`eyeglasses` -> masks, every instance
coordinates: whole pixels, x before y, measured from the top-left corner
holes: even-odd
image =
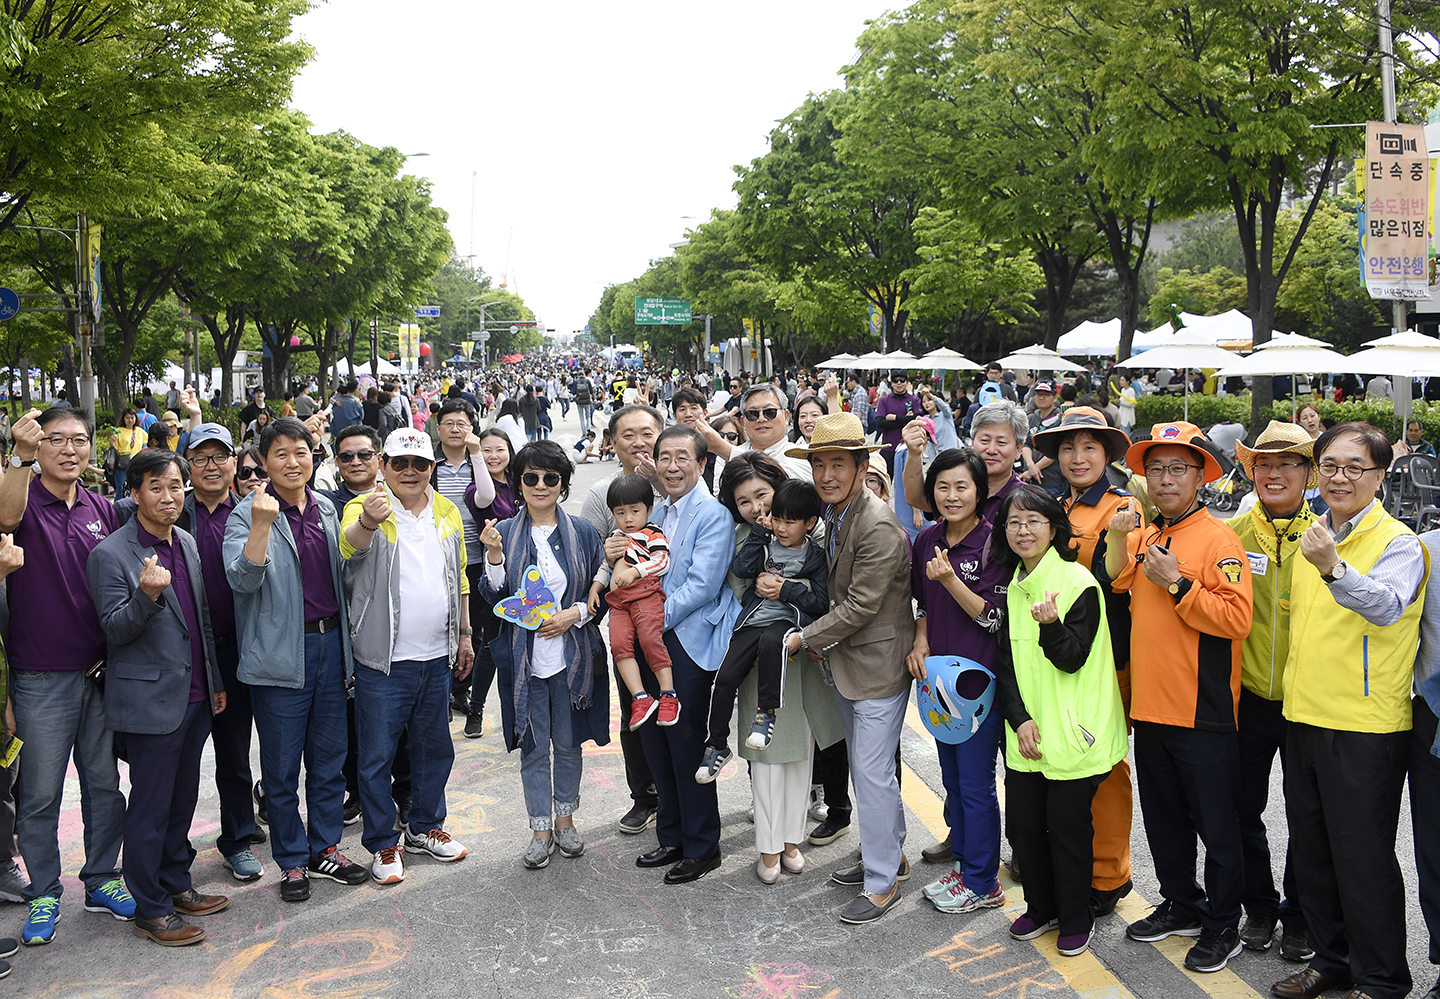
[[[346,464],[356,460],[358,458],[360,461],[367,462],[374,458],[378,452],[372,449],[363,449],[356,451],[341,451],[336,456],[338,462],[342,464]]]
[[[432,459],[415,456],[400,456],[396,457],[388,457],[387,462],[392,471],[404,471],[413,467],[416,471],[423,473],[428,472],[435,463]]]
[[[667,452],[656,457],[655,462],[656,466],[671,466],[683,468],[694,464],[696,460],[691,454],[685,453],[672,454]]]
[[[472,429],[472,425],[469,421],[459,420],[445,421],[439,425],[441,429],[449,431],[462,430],[468,432]]]
[[[524,485],[533,488],[539,485],[542,478],[541,474],[534,471],[527,471],[521,477]],[[560,484],[561,478],[560,474],[552,471],[547,471],[543,476],[544,485],[552,488]]]
[[[219,467],[229,460],[234,456],[227,454],[215,454],[213,455],[197,455],[193,456],[188,459],[190,465],[197,469],[208,467]]]
[[[238,469],[235,477],[240,481],[246,481],[253,477],[263,480],[268,480],[268,473],[262,468],[251,466],[245,466]]]
[[[781,410],[773,406],[762,409],[752,409],[744,411],[744,416],[747,421],[756,422],[762,419],[769,420],[775,419]]]
[[[1256,475],[1267,474],[1277,474],[1284,475],[1302,467],[1304,462],[1297,460],[1266,462],[1255,461],[1254,470]]]
[[[1034,519],[1022,520],[1011,519],[1006,522],[1005,529],[1008,534],[1028,533],[1033,535],[1037,535],[1049,527],[1051,523],[1045,519]]]
[[[720,432],[721,437],[726,440],[733,443],[739,441],[740,433],[733,431],[728,432]]]
[[[1342,471],[1347,479],[1354,481],[1359,479],[1368,471],[1380,470],[1378,466],[1342,465],[1330,460],[1324,460],[1318,463],[1318,470],[1321,477],[1330,478]]]
[[[88,449],[90,442],[90,437],[84,434],[74,435],[64,435],[56,434],[42,438],[43,442],[57,450],[65,447],[67,443],[72,445],[78,450]]]
[[[1168,473],[1173,478],[1183,478],[1189,470],[1201,467],[1181,462],[1175,462],[1168,464],[1150,464],[1145,466],[1145,473],[1148,478],[1160,478]]]

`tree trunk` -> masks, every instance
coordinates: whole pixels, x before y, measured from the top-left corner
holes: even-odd
[[[1081,270],[1090,258],[1089,254],[1070,254],[1058,243],[1052,243],[1042,239],[1036,240],[1036,260],[1044,275],[1045,285],[1046,327],[1044,346],[1052,351],[1056,348],[1059,337],[1063,334],[1068,303]]]

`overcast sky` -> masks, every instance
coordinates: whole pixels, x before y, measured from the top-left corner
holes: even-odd
[[[477,263],[499,283],[502,272],[542,320],[559,332],[584,327],[605,285],[632,279],[716,207],[734,207],[732,167],[765,153],[767,132],[809,94],[840,86],[839,69],[850,61],[865,20],[885,11],[884,0],[734,0],[724,3],[636,0],[499,4],[493,0],[331,0],[297,22],[299,32],[317,51],[295,84],[294,103],[322,131],[345,129],[366,142],[430,156],[410,160],[408,170],[431,179],[435,201],[448,212],[458,255],[471,254],[473,174],[473,250]]]

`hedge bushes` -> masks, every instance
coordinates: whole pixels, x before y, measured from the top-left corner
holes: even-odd
[[[1396,422],[1392,402],[1384,400],[1338,403],[1327,401],[1314,402],[1323,417],[1337,422],[1364,421],[1385,430],[1393,441],[1399,438],[1401,429]],[[1190,422],[1203,428],[1221,422],[1238,422],[1250,429],[1251,397],[1246,395],[1211,396],[1192,394],[1189,401]],[[1139,428],[1184,419],[1184,397],[1180,395],[1147,395],[1137,400],[1136,424]],[[1440,403],[1413,402],[1413,418],[1421,420],[1425,439],[1440,444]],[[1289,419],[1293,407],[1307,400],[1295,402],[1286,400],[1262,410],[1262,426],[1273,418]]]

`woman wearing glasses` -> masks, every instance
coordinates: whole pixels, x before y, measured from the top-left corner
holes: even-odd
[[[744,442],[745,438],[742,423],[728,414],[722,414],[709,421],[710,426],[724,440],[733,446]],[[716,488],[715,475],[717,456],[714,451],[708,451],[702,476],[710,492],[714,494]]]
[[[522,750],[521,776],[532,838],[521,860],[527,869],[544,868],[557,847],[566,858],[580,857],[586,845],[574,827],[582,768],[582,744],[588,740],[602,746],[609,742],[609,697],[603,640],[587,605],[588,590],[604,556],[599,533],[584,519],[570,517],[558,504],[567,497],[573,467],[562,446],[550,440],[528,444],[515,457],[512,468],[520,483],[523,504],[512,518],[502,521],[486,520],[479,535],[486,558],[481,586],[487,599],[498,604],[517,594],[549,606],[550,614],[532,631],[531,611],[519,607],[501,623],[499,635],[491,645],[501,689],[502,724],[508,750]],[[531,579],[530,567],[537,567],[541,580]]]
[[[237,468],[234,480],[234,490],[241,499],[268,484],[268,474],[265,469],[258,447],[252,443],[240,451],[237,461]]]

